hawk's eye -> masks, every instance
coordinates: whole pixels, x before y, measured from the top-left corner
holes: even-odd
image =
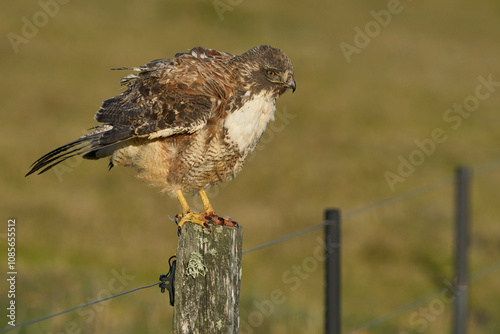
[[[272,70],[267,70],[266,74],[270,77],[274,77],[276,74],[276,72]]]

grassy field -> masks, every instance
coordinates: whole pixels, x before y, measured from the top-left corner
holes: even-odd
[[[496,1],[338,1],[186,1],[175,3],[163,1],[28,1],[3,3],[0,13],[2,25],[0,99],[1,112],[1,199],[2,224],[0,234],[2,278],[7,270],[6,240],[8,219],[16,218],[17,279],[16,284],[17,323],[50,314],[109,295],[152,283],[168,269],[168,259],[176,250],[176,225],[169,219],[181,210],[178,203],[135,179],[131,170],[117,168],[107,173],[107,161],[70,160],[60,171],[24,178],[30,164],[43,154],[80,136],[87,129],[96,125],[93,116],[103,100],[119,93],[119,78],[125,74],[109,68],[140,65],[200,45],[237,54],[263,43],[282,48],[294,62],[297,91],[278,100],[277,118],[238,178],[208,191],[216,210],[237,220],[244,227],[244,250],[321,222],[325,207],[339,207],[346,213],[450,177],[458,163],[477,168],[500,159],[500,3]],[[452,305],[439,294],[453,278],[453,187],[450,183],[419,195],[358,213],[343,220],[342,332],[371,333],[449,333]],[[322,261],[311,262],[323,232],[319,230],[244,256],[241,308],[242,333],[323,333],[324,292]],[[470,268],[476,276],[470,287],[470,333],[499,334],[500,286],[499,164],[474,176]],[[167,297],[152,287],[21,329],[16,333],[169,333],[172,313]],[[282,290],[286,301],[264,312],[258,306],[271,298],[273,290]],[[4,278],[0,281],[1,327],[6,327],[5,304],[8,287]],[[400,308],[438,291],[416,306]],[[405,173],[402,160],[414,165]]]

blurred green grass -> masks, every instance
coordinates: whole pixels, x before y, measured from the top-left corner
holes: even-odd
[[[134,276],[125,289],[150,284],[168,270],[167,261],[176,248],[176,226],[168,219],[180,211],[177,202],[136,181],[131,170],[117,169],[107,173],[106,162],[74,161],[74,167],[59,179],[55,173],[23,178],[30,164],[42,154],[71,140],[95,124],[92,116],[103,100],[119,93],[119,78],[125,74],[108,70],[113,67],[141,65],[151,60],[168,57],[197,45],[239,53],[261,43],[282,48],[293,61],[298,90],[279,99],[278,110],[292,116],[286,124],[277,117],[275,131],[271,131],[237,179],[211,191],[215,210],[242,223],[245,250],[322,221],[323,208],[334,206],[347,212],[450,176],[457,163],[478,166],[499,158],[500,90],[495,92],[454,132],[442,119],[444,111],[474,93],[479,75],[499,81],[500,5],[495,1],[400,2],[403,10],[348,63],[339,48],[341,42],[353,43],[355,25],[362,28],[373,19],[369,11],[387,9],[387,1],[285,1],[243,1],[220,18],[210,1],[171,2],[151,1],[70,2],[60,6],[58,11],[16,55],[6,37],[1,44],[0,106],[3,113],[0,163],[2,167],[0,205],[6,223],[8,217],[17,218],[18,323],[69,308],[96,298],[113,277],[112,269]],[[346,332],[443,287],[445,279],[453,279],[452,187],[444,186],[423,195],[346,218],[343,229],[343,328]],[[281,276],[312,255],[322,233],[318,231],[244,256],[241,320],[248,323],[257,303],[269,299],[273,290],[282,290],[286,299],[253,331],[257,333],[315,333],[323,331],[323,272],[320,265],[293,291]],[[69,323],[86,333],[169,333],[172,312],[166,296],[151,288],[112,300],[90,316],[73,312],[17,332],[67,333]],[[500,260],[498,191],[500,176],[498,169],[474,178],[471,265],[473,271],[489,267]],[[471,285],[470,329],[472,333],[498,333],[500,326],[495,316],[500,305],[497,271]],[[389,189],[383,173],[397,170],[399,154],[406,157],[416,148],[414,140],[428,138],[435,127],[443,127],[449,137],[404,183],[397,184],[395,193]],[[2,33],[21,33],[23,15],[30,18],[41,9],[37,0],[1,4]],[[412,309],[362,333],[414,333],[420,328],[409,321]],[[446,305],[444,311],[427,324],[426,333],[448,332],[452,305]],[[0,232],[0,243],[5,243],[5,230]]]

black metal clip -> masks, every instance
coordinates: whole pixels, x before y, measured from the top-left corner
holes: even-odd
[[[174,286],[175,278],[176,260],[171,260],[177,257],[175,255],[169,258],[169,270],[167,274],[164,274],[160,275],[159,279],[162,283],[159,284],[162,293],[164,293],[166,288],[169,292],[170,302],[171,307],[175,304],[174,303],[175,288]]]

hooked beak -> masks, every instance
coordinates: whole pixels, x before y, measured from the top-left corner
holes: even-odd
[[[291,88],[293,93],[296,89],[296,83],[293,77],[294,76],[290,74],[287,81],[284,84],[285,87],[287,88]]]

